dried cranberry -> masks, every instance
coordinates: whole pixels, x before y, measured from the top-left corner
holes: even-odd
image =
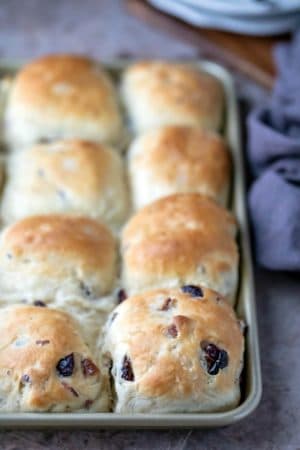
[[[75,397],[79,397],[79,395],[75,389],[71,386],[64,382],[62,382],[63,387],[72,393]]]
[[[92,293],[92,291],[90,289],[84,282],[80,281],[80,288],[83,293],[85,297],[91,297]]]
[[[123,361],[121,371],[121,378],[125,379],[127,381],[134,381],[134,375],[132,367],[130,358],[125,355]]]
[[[219,360],[219,368],[222,369],[223,369],[228,366],[228,355],[226,351],[222,349],[221,351],[220,349]]]
[[[175,304],[176,300],[171,298],[167,298],[164,302],[161,308],[161,311],[166,311],[170,309]]]
[[[42,307],[46,307],[47,306],[44,302],[40,300],[37,300],[33,302],[34,306]]]
[[[178,336],[178,332],[177,328],[175,324],[170,325],[167,329],[167,335],[173,337],[171,338],[176,338]]]
[[[186,286],[182,286],[181,289],[183,292],[189,294],[193,297],[204,297],[203,291],[201,288],[201,287],[193,285],[184,285]]]
[[[93,403],[93,400],[87,399],[84,403],[84,407],[87,409],[89,409]]]
[[[100,372],[98,368],[94,363],[94,362],[89,359],[85,359],[81,361],[81,366],[84,376],[92,376]]]
[[[26,383],[30,383],[31,380],[29,375],[27,374],[23,374],[21,378],[21,381],[24,385]]]
[[[203,349],[205,353],[205,358],[207,365],[207,370],[210,375],[217,375],[220,369],[223,369],[228,366],[228,355],[226,351],[218,348],[215,344],[207,342],[208,341],[203,341],[201,344],[202,351]]]
[[[56,366],[56,369],[59,374],[60,375],[64,377],[68,377],[72,375],[73,374],[74,366],[74,356],[72,352],[71,354],[70,354],[59,360]]]
[[[40,345],[42,346],[46,345],[50,343],[50,340],[37,340],[36,343],[36,345]]]
[[[127,299],[127,294],[125,290],[124,289],[120,289],[118,292],[117,296],[118,298],[118,302],[119,304],[123,302],[123,301]]]

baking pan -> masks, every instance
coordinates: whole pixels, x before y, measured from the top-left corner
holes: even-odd
[[[240,137],[240,123],[236,97],[232,78],[228,71],[216,64],[208,61],[193,61],[186,64],[191,64],[210,73],[219,79],[223,85],[226,97],[226,109],[223,133],[227,141],[232,154],[234,173],[230,208],[237,219],[239,224],[240,270],[240,278],[236,306],[238,316],[244,320],[247,326],[246,337],[245,364],[243,374],[241,402],[239,406],[229,411],[216,413],[140,414],[88,413],[0,413],[0,426],[4,428],[78,428],[165,428],[204,428],[222,426],[235,423],[245,418],[252,413],[260,401],[262,390],[256,310],[254,290],[253,272],[251,258],[246,204],[244,163]],[[0,78],[13,74],[22,64],[14,62],[0,61]],[[122,71],[130,62],[119,60],[105,64],[116,80]]]

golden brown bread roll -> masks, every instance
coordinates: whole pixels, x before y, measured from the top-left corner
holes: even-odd
[[[96,360],[82,338],[79,324],[66,313],[61,311],[37,306],[13,305],[0,310],[0,411],[12,412],[37,411],[66,412],[80,410],[104,411],[109,409],[109,396],[107,390],[107,378],[103,376]]]
[[[121,246],[123,261],[122,284],[129,295],[159,287],[176,287],[185,284],[200,284],[216,290],[226,297],[233,304],[238,280],[238,249],[235,241],[236,223],[231,213],[201,194],[175,194],[156,201],[138,211],[127,223],[123,230]]]
[[[224,95],[221,83],[213,76],[195,67],[174,62],[153,61],[138,62],[128,67],[124,74],[121,88],[123,100],[134,132],[140,133],[162,125],[183,125],[198,126],[206,129],[217,130],[221,127],[224,105]]]
[[[116,395],[115,412],[132,413],[212,412],[226,410],[232,408],[238,404],[240,396],[239,380],[243,364],[244,341],[240,325],[232,308],[220,295],[208,289],[194,286],[186,286],[181,289],[161,289],[150,291],[128,298],[114,310],[107,322],[104,349],[107,357],[111,358],[112,373]]]
[[[132,143],[129,150],[128,156],[131,191],[133,199],[133,204],[136,210],[157,199],[174,193],[185,192],[198,192],[213,198],[219,203],[225,206],[228,201],[228,194],[230,182],[231,168],[230,156],[223,139],[215,133],[197,128],[182,126],[164,126],[138,136]]]
[[[102,144],[73,139],[69,140],[56,141],[52,143],[36,145],[24,152],[16,152],[10,155],[7,164],[7,181],[4,192],[1,210],[3,221],[7,224],[23,218],[37,214],[65,213],[77,215],[85,215],[105,222],[114,229],[118,228],[126,218],[129,202],[127,185],[121,158],[113,149]]]
[[[13,301],[21,299],[29,301],[40,299],[67,301],[75,297],[82,297],[91,302],[100,296],[109,293],[113,286],[116,274],[116,242],[108,228],[102,224],[86,217],[75,217],[64,215],[46,215],[44,216],[33,216],[15,223],[2,232],[0,240],[0,285],[1,297]]]
[[[122,122],[116,92],[110,79],[98,63],[84,57],[64,54],[41,57],[24,66],[15,78],[9,95],[5,118],[5,130],[6,140],[9,145],[18,149],[44,140],[49,141],[66,138],[80,138],[100,142],[119,143],[122,133]]]

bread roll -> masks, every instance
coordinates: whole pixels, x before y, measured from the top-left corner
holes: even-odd
[[[114,229],[118,229],[127,216],[129,202],[127,185],[121,159],[119,155],[109,147],[100,144],[79,140],[65,140],[52,143],[36,145],[24,152],[16,152],[9,157],[7,165],[7,181],[2,202],[1,212],[4,223],[8,224],[28,216],[39,214],[64,213],[87,216],[105,222]]]
[[[222,124],[224,104],[224,93],[220,82],[214,77],[198,68],[173,62],[151,61],[142,61],[129,66],[124,75],[121,88],[123,100],[134,132],[141,133],[156,127],[166,125],[190,125],[212,130],[218,130]]]
[[[106,356],[111,359],[111,374],[113,378],[116,396],[115,403],[115,411],[119,413],[163,413],[212,412],[228,410],[236,406],[240,398],[240,376],[243,364],[244,339],[237,319],[231,306],[218,294],[208,289],[197,286],[186,286],[181,289],[161,289],[147,292],[128,298],[115,309],[107,323],[107,331],[104,349]]]
[[[78,138],[101,142],[118,143],[122,136],[122,122],[116,92],[110,79],[98,63],[84,57],[64,54],[41,57],[24,66],[17,75],[11,88],[5,115],[5,133],[7,144],[14,148],[19,149],[41,141],[51,141],[66,138]]]
[[[13,305],[0,310],[0,411],[11,412],[67,412],[81,410],[103,411],[108,410],[108,405],[107,378],[103,377],[96,360],[83,340],[78,323],[66,313],[61,311],[37,306]]]
[[[4,299],[33,301],[41,299],[52,301],[56,300],[67,301],[78,296],[92,302],[100,296],[109,293],[113,287],[116,274],[116,243],[111,233],[106,226],[86,217],[75,217],[64,215],[50,215],[48,216],[34,216],[17,222],[4,230],[0,238],[0,287],[1,295]]]
[[[171,194],[183,192],[199,192],[212,198],[220,204],[225,206],[228,202],[228,195],[230,182],[231,168],[230,156],[223,139],[215,133],[197,128],[182,126],[165,126],[145,133],[139,136],[132,142],[128,156],[131,191],[135,209],[138,209],[157,199]]]
[[[200,284],[215,290],[222,294],[232,303],[234,302],[238,278],[238,249],[235,241],[236,223],[231,213],[201,194],[175,194],[154,202],[138,211],[128,222],[123,231],[122,238],[122,252],[123,262],[122,283],[128,295],[160,287],[172,288],[185,284]]]

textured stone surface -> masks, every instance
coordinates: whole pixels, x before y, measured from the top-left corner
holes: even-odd
[[[0,449],[10,450],[29,449],[34,450],[45,449],[49,450],[104,449],[149,449],[173,450],[194,449],[293,450],[300,449],[300,393],[299,384],[300,362],[299,354],[300,340],[300,286],[299,275],[266,272],[256,269],[257,296],[264,388],[262,402],[253,415],[240,424],[216,430],[199,431],[195,430],[180,431],[176,430],[158,431],[74,431],[38,432],[20,431],[0,432]],[[121,55],[175,57],[195,57],[201,53],[201,49],[190,47],[146,26],[127,14],[122,2],[117,0],[80,0],[66,1],[52,0],[48,2],[39,0],[2,0],[0,7],[0,58],[30,58],[46,52],[61,51],[77,51],[108,59]],[[264,101],[266,93],[248,80],[236,76],[239,96],[244,106]]]

